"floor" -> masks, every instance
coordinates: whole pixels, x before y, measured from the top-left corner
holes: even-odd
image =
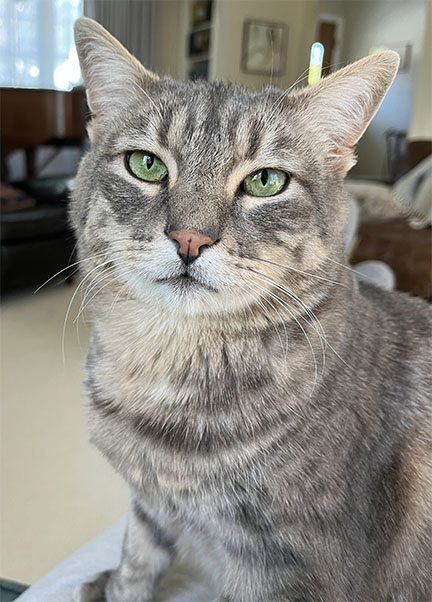
[[[75,287],[63,284],[43,289],[35,295],[32,291],[5,298],[0,309],[1,327],[1,385],[2,405],[1,438],[2,451],[1,484],[1,577],[23,583],[31,584],[73,551],[106,528],[128,509],[127,487],[102,456],[88,443],[82,401],[81,385],[88,329],[84,324],[79,326],[80,344],[74,319],[79,306],[79,294],[72,306],[65,329],[63,362],[62,341],[63,323]]]

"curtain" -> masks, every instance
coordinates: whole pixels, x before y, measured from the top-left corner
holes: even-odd
[[[41,1],[29,0],[0,0],[0,87],[11,87],[38,88],[70,90],[80,81],[80,73],[78,59],[74,51],[73,30],[74,21],[82,14],[82,0],[45,0]]]
[[[155,69],[155,36],[156,14],[156,0],[84,0],[84,15],[97,21],[102,25],[115,37],[146,67],[150,69]]]

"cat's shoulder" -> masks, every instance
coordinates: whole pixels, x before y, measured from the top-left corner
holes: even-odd
[[[409,293],[400,291],[391,291],[385,290],[375,285],[364,282],[359,282],[359,289],[361,296],[371,300],[376,307],[391,314],[398,313],[404,313],[406,317],[431,319],[432,317],[432,305],[426,300],[420,297],[415,296]]]
[[[426,300],[401,291],[387,291],[376,286],[362,282],[359,286],[360,300],[360,305],[368,305],[367,313],[364,319],[369,319],[371,327],[379,329],[378,335],[397,342],[398,347],[411,348],[415,355],[431,348],[432,332],[432,304]]]

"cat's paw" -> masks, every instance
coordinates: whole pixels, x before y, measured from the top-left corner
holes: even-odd
[[[73,602],[108,602],[106,595],[106,586],[113,571],[107,570],[91,577],[76,588],[73,595]]]

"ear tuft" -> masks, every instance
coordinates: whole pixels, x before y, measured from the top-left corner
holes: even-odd
[[[159,80],[157,75],[147,70],[110,34],[98,23],[91,19],[81,17],[75,23],[74,29],[76,47],[84,80],[87,87],[88,102],[93,115],[97,117],[126,107],[131,97],[138,94]]]
[[[315,86],[300,91],[299,95],[305,99],[305,117],[308,122],[308,127],[313,126],[318,132],[322,132],[329,155],[336,160],[336,169],[344,175],[354,164],[354,148],[381,104],[396,75],[399,63],[399,55],[393,51],[385,51],[364,58],[350,65],[323,79]]]

